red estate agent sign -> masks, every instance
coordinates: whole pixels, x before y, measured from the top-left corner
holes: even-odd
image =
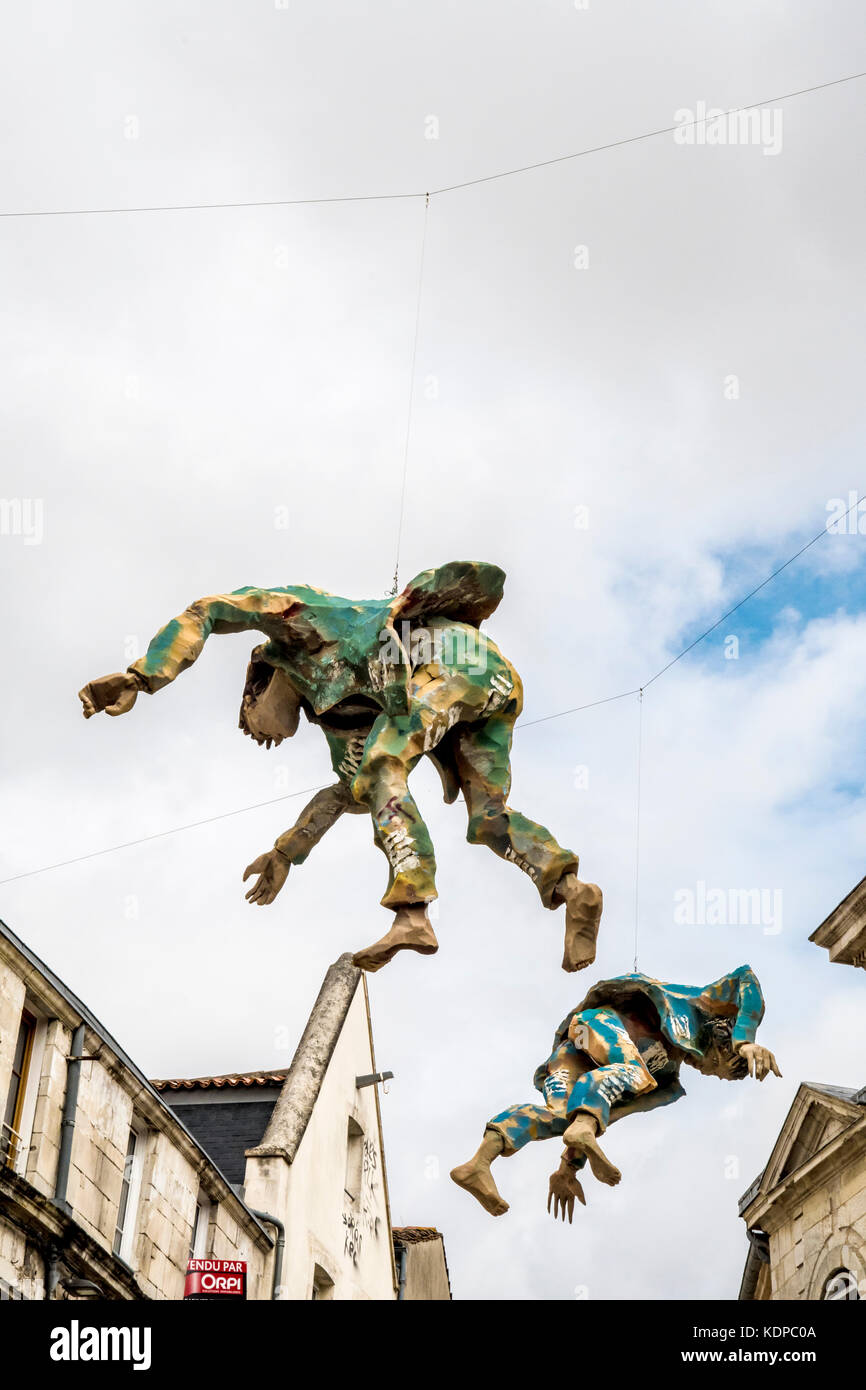
[[[207,1299],[246,1298],[246,1276],[247,1266],[245,1262],[207,1259],[190,1259],[188,1262],[184,1298],[196,1300]]]

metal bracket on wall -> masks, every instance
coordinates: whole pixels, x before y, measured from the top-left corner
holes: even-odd
[[[356,1077],[356,1088],[358,1089],[393,1079],[393,1073],[389,1071],[385,1071]]]

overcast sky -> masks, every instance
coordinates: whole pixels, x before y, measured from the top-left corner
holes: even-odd
[[[527,721],[638,686],[823,526],[829,501],[865,489],[863,384],[864,86],[856,81],[779,104],[772,142],[715,146],[662,136],[430,200],[400,578],[454,558],[492,560],[508,572],[505,599],[488,630],[524,677]],[[417,200],[1,220],[3,498],[29,499],[32,530],[3,523],[2,878],[330,781],[325,742],[313,727],[268,753],[235,727],[251,636],[213,638],[193,671],[122,719],[83,721],[75,692],[88,679],[126,666],[162,623],[200,595],[250,585],[312,584],[357,598],[383,595],[393,576],[424,202]],[[562,924],[515,869],[466,841],[463,805],[444,807],[431,767],[414,778],[439,856],[438,957],[401,957],[369,981],[379,1064],[396,1074],[382,1107],[394,1222],[441,1228],[458,1298],[735,1298],[747,1247],[736,1200],[763,1167],[800,1080],[866,1084],[863,974],[830,963],[807,935],[863,875],[866,613],[860,535],[828,536],[647,691],[644,707],[638,965],[650,975],[702,985],[748,960],[761,978],[768,1009],[759,1038],[776,1051],[784,1079],[730,1086],[687,1071],[685,1101],[614,1127],[607,1148],[624,1175],[615,1192],[586,1180],[588,1205],[564,1228],[544,1212],[558,1146],[537,1144],[496,1169],[511,1212],[495,1221],[447,1179],[503,1106],[527,1099],[557,1023],[595,979],[630,971],[634,953],[637,701],[631,698],[516,731],[512,804],[551,827],[607,897],[597,966],[577,978],[560,971]],[[866,69],[861,5],[832,0],[637,3],[485,0],[419,5],[219,0],[43,4],[6,13],[0,62],[2,211],[38,211],[421,192],[673,125],[678,112],[761,101]],[[267,910],[246,905],[241,871],[301,810],[300,797],[1,887],[1,916],[81,995],[149,1075],[180,1076],[286,1065],[329,962],[382,934],[385,864],[360,816],[340,823]],[[676,924],[676,893],[706,887],[781,891],[781,928]]]

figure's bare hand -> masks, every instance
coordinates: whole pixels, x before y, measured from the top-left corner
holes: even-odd
[[[239,727],[261,746],[278,746],[286,738],[292,737],[297,730],[300,713],[300,698],[291,685],[285,672],[278,669],[271,669],[267,677],[263,678],[259,667],[257,680],[249,681],[245,689],[240,712]]]
[[[587,1205],[581,1184],[570,1168],[561,1167],[550,1177],[547,1210],[551,1214],[551,1204],[553,1204],[553,1214],[555,1219],[561,1218],[564,1222],[567,1214],[569,1224],[572,1223],[575,1197],[581,1204]]]
[[[747,1060],[749,1075],[761,1082],[771,1072],[778,1077],[782,1075],[779,1070],[773,1053],[757,1043],[743,1043],[738,1047],[739,1054]]]
[[[103,711],[112,716],[123,714],[132,708],[139,692],[140,687],[134,675],[128,672],[122,672],[95,679],[78,692],[83,706],[84,717],[88,719],[98,712]]]
[[[286,881],[291,866],[289,860],[277,850],[272,850],[263,854],[253,861],[246,869],[243,876],[243,882],[253,873],[259,876],[255,884],[245,895],[247,901],[261,905],[267,905],[272,903]]]

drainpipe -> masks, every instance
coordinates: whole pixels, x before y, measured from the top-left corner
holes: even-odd
[[[260,1220],[274,1227],[277,1233],[275,1247],[272,1291],[271,1300],[277,1300],[281,1280],[285,1242],[285,1226],[279,1219],[268,1213],[250,1208],[251,1213]]]
[[[65,1214],[72,1214],[67,1198],[67,1194],[77,1107],[82,1057],[85,1035],[85,1025],[82,1021],[74,1032],[67,1068],[67,1082],[62,1115],[60,1148],[54,1198],[54,1202]]]
[[[44,1297],[47,1302],[53,1300],[59,1280],[59,1251],[53,1245],[48,1248],[45,1258],[44,1291]]]
[[[397,1298],[399,1302],[405,1300],[405,1291],[407,1276],[407,1257],[408,1253],[406,1245],[401,1244],[399,1247],[398,1262],[398,1291]]]

